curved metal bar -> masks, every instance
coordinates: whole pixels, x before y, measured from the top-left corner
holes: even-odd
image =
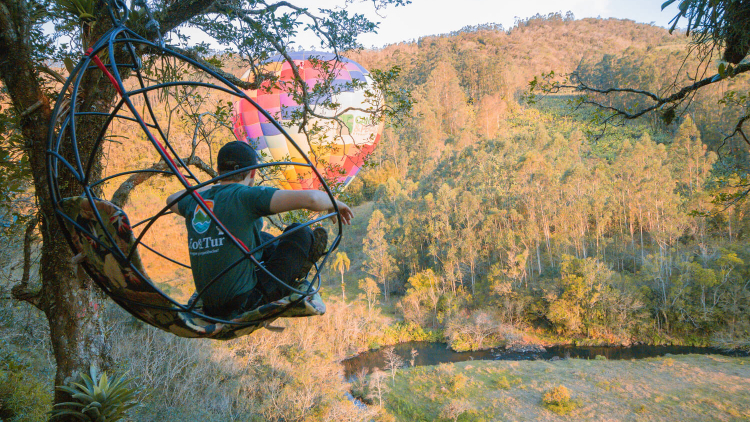
[[[111,114],[112,113],[94,112],[78,112],[77,115],[82,116],[92,115],[93,116],[110,116]],[[117,118],[130,121],[137,122],[137,120],[131,117],[122,115],[115,115],[114,118]],[[146,125],[153,128],[153,125],[149,124]]]
[[[119,304],[120,302],[129,304],[135,307],[159,310],[168,311],[178,313],[186,313],[213,323],[218,323],[236,327],[236,329],[257,325],[259,325],[263,322],[276,317],[283,312],[287,308],[282,308],[277,312],[252,321],[240,322],[227,320],[211,316],[194,310],[196,308],[189,308],[184,305],[178,303],[173,307],[169,307],[151,304],[135,301],[111,291],[106,293],[115,300]],[[291,306],[300,302],[302,300],[296,300],[287,306]],[[141,319],[140,315],[134,314],[136,318]],[[125,306],[126,310],[129,307]]]
[[[135,252],[139,244],[141,244],[143,238],[147,232],[151,227],[158,219],[164,215],[166,215],[169,210],[170,206],[161,209],[161,211],[151,218],[134,242],[132,251],[128,254],[128,260],[130,260]]]
[[[58,158],[64,165],[64,166],[68,168],[79,182],[83,182],[83,176],[63,157],[57,152],[55,151],[48,151],[49,154],[54,156]]]
[[[48,130],[47,157],[48,184],[53,204],[57,204],[60,199],[57,194],[59,193],[58,179],[59,173],[58,162],[61,161],[71,170],[79,182],[83,179],[83,175],[79,174],[66,159],[59,154],[60,146],[64,135],[68,127],[70,120],[70,114],[62,121],[57,136],[55,136],[55,127],[54,123],[59,115],[62,102],[61,100],[64,96],[73,80],[73,75],[77,74],[82,67],[82,63],[79,63],[66,81],[61,91],[60,98],[56,103],[51,118],[51,123]],[[53,155],[57,155],[57,159],[55,160]]]
[[[70,119],[70,124],[69,131],[71,139],[71,144],[79,171],[84,175],[84,180],[88,180],[88,174],[84,170],[78,149],[77,134],[76,135],[75,125],[77,113],[76,109],[77,103],[78,93],[81,81],[85,72],[78,72],[76,76],[72,91],[70,95],[70,110],[68,118]],[[91,61],[91,55],[92,54],[96,54],[100,50],[94,47],[91,52],[93,53],[85,55],[82,59],[82,67],[86,68]],[[117,32],[117,27],[113,27],[105,33],[99,41],[94,45],[103,45],[108,36]]]
[[[120,68],[137,69],[138,67],[137,65],[133,64],[123,64],[125,63],[117,65]],[[94,65],[90,65],[84,70],[98,70],[99,68],[98,66]],[[104,66],[111,69],[113,65],[109,63],[105,63]]]
[[[141,245],[153,253],[177,265],[181,266],[185,268],[191,269],[191,266],[184,264],[161,253],[144,243],[141,243]]]
[[[153,220],[157,219],[156,215],[151,217],[147,218],[138,222],[139,223],[131,224],[131,228],[133,229],[143,224]],[[166,212],[161,216],[164,216],[172,214],[171,210],[167,212]]]
[[[148,95],[144,92],[143,97],[149,114],[161,138],[165,144],[170,150],[174,156],[176,161],[180,163],[180,164],[194,181],[199,182],[199,180],[196,175],[192,173],[187,164],[182,161],[178,154],[171,145],[168,140],[168,137],[159,125]],[[125,42],[129,53],[134,62],[138,62],[138,58],[133,47],[132,42]],[[144,88],[145,84],[140,71],[135,72],[140,86]],[[138,95],[131,92],[126,95]]]
[[[195,81],[175,81],[173,82],[166,82],[147,86],[141,89],[136,89],[128,92],[129,95],[140,95],[154,90],[178,86],[193,86],[214,89],[230,94],[237,94],[233,91],[212,83]]]
[[[123,102],[119,101],[115,107],[113,111],[115,114],[110,113],[108,117],[102,126],[96,139],[91,149],[93,151],[98,151],[101,145],[108,130],[110,124],[114,118],[116,114],[122,106]],[[85,173],[85,177],[84,184],[89,184],[90,180],[91,171],[95,163],[98,154],[93,153],[89,155],[89,156]],[[89,185],[92,187],[96,185]]]

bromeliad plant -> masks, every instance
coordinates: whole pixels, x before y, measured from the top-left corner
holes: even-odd
[[[137,391],[128,387],[131,381],[123,375],[111,381],[105,372],[99,375],[97,369],[92,366],[90,370],[90,375],[80,373],[79,382],[73,382],[68,386],[56,386],[59,390],[69,393],[74,401],[56,404],[54,409],[51,413],[51,420],[67,416],[71,416],[83,421],[92,422],[112,422],[119,421],[125,417],[128,410],[139,403],[136,399]]]

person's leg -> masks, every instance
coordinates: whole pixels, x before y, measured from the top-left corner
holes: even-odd
[[[277,242],[276,247],[263,254],[263,264],[265,268],[285,283],[294,287],[294,281],[298,278],[309,257],[314,238],[312,230],[308,227],[303,227],[293,233],[282,237]],[[257,269],[256,273],[259,287],[255,288],[267,294],[266,302],[277,300],[287,295],[289,291],[278,283],[262,269]],[[301,225],[295,222],[283,231],[286,233]]]

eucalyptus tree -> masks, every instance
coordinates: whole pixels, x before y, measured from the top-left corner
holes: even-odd
[[[367,230],[367,235],[363,241],[363,250],[368,259],[365,264],[367,272],[377,278],[378,283],[383,285],[383,290],[386,302],[388,300],[391,289],[390,277],[395,271],[395,262],[389,252],[389,244],[385,237],[386,232],[388,232],[389,227],[382,212],[376,209],[372,215]]]
[[[0,161],[15,160],[21,170],[1,180],[0,192],[5,192],[10,177],[17,179],[27,177],[35,192],[38,227],[42,241],[39,280],[24,279],[12,289],[13,297],[29,303],[44,312],[49,323],[51,341],[57,369],[55,384],[62,384],[90,365],[106,366],[107,346],[96,304],[98,300],[88,279],[77,277],[70,263],[71,254],[63,238],[46,190],[45,150],[53,104],[66,71],[54,68],[56,63],[73,63],[97,40],[113,26],[107,8],[125,6],[124,2],[106,2],[102,0],[0,0],[0,79],[3,85],[2,101],[11,107],[3,107],[1,120],[4,140],[12,137],[13,143],[3,143],[0,149]],[[344,8],[356,0],[342,0],[341,7],[327,8],[306,7],[285,1],[244,0],[134,0],[125,25],[152,41],[166,41],[167,46],[209,66],[241,88],[256,88],[269,77],[262,72],[262,62],[273,55],[281,54],[289,60],[289,52],[298,47],[296,36],[305,30],[315,36],[320,48],[338,53],[360,48],[357,35],[376,32],[378,25],[361,14],[352,14]],[[193,44],[185,31],[189,28],[196,29],[241,59],[254,76],[248,83],[220,70],[220,60],[207,59],[207,43]],[[116,93],[109,81],[89,72],[80,85],[80,107],[108,111],[114,103]],[[91,118],[77,127],[80,155],[90,157],[101,121]],[[304,108],[302,123],[315,114],[305,93],[307,88],[294,67],[298,86],[303,88],[301,98]],[[394,78],[395,69],[372,72],[377,85],[387,93],[387,81]],[[409,0],[365,0],[376,9],[407,4]],[[93,177],[97,177],[104,169],[100,159],[95,165]],[[63,195],[72,196],[80,194],[62,184]],[[55,402],[64,401],[66,395],[57,391]],[[383,107],[380,112],[390,113],[396,109]]]

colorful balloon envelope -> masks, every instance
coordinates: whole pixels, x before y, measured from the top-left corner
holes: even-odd
[[[367,110],[372,110],[380,99],[367,93],[368,89],[372,92],[373,81],[366,70],[354,61],[328,53],[314,52],[295,52],[289,54],[312,95],[309,102],[315,113],[325,117],[337,116],[337,120],[314,118],[309,120],[304,129],[313,134],[309,138],[299,126],[299,117],[303,107],[294,99],[292,82],[294,78],[292,66],[281,56],[274,57],[263,66],[263,70],[279,78],[274,82],[266,82],[257,90],[246,90],[246,94],[274,117],[293,139],[296,146],[291,142],[254,106],[248,101],[243,99],[234,103],[234,132],[238,140],[248,142],[258,153],[261,162],[287,162],[306,163],[305,154],[326,179],[343,188],[352,181],[380,140],[384,123],[373,120]],[[267,168],[262,174],[276,186],[283,189],[316,189],[321,185],[310,167],[287,165]],[[315,89],[316,85],[323,88],[325,81],[326,67],[335,77],[325,89]],[[243,80],[252,81],[253,75],[249,69],[243,76]]]

